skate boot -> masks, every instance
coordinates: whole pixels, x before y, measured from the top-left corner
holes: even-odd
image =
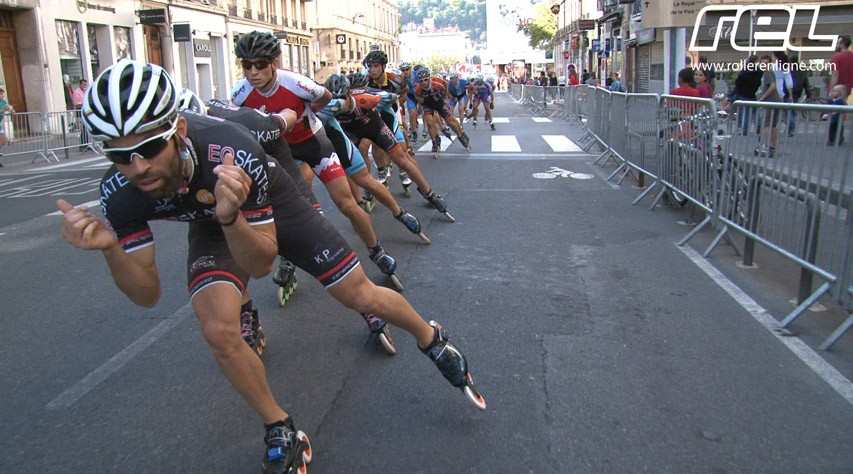
[[[377,181],[378,181],[387,188],[390,186],[388,179],[390,176],[391,171],[391,167],[390,166],[386,167],[382,167],[378,168],[377,177]]]
[[[307,466],[312,461],[313,455],[309,438],[304,432],[295,430],[292,419],[290,418],[266,427],[266,433],[264,439],[266,447],[262,462],[263,474],[307,474],[308,470]]]
[[[441,141],[439,137],[437,136],[433,138],[432,139],[432,147],[431,151],[434,159],[438,159],[438,154],[440,150],[441,145]]]
[[[466,151],[470,151],[470,140],[466,133],[463,130],[463,133],[458,137],[460,142],[466,150]]]
[[[410,135],[410,139],[412,143],[417,143],[418,139],[418,136],[417,131],[412,131]]]
[[[297,280],[295,274],[295,267],[291,262],[284,258],[280,258],[279,265],[272,278],[275,283],[279,286],[277,293],[278,301],[280,306],[284,307],[292,296],[297,286]]]
[[[445,215],[451,222],[455,222],[455,219],[449,211],[444,201],[441,196],[432,191],[431,190],[428,194],[423,192],[422,190],[418,189],[422,196],[439,212]]]
[[[449,343],[446,333],[442,326],[434,321],[429,321],[434,330],[434,338],[429,346],[420,350],[434,362],[441,373],[453,386],[461,389],[472,403],[481,410],[486,410],[486,402],[484,396],[473,387],[473,379],[469,371],[467,361],[459,349]]]
[[[403,223],[408,230],[419,237],[427,244],[431,243],[431,241],[427,235],[423,232],[419,220],[415,216],[403,209],[402,208],[400,214],[393,216],[398,220]]]
[[[441,133],[450,140],[452,140],[452,136],[450,127],[446,125],[441,129]]]
[[[396,355],[397,351],[390,333],[390,329],[386,321],[385,321],[374,314],[367,314],[361,313],[361,316],[364,318],[371,333],[370,339],[374,339],[377,345],[378,346],[389,355]]]
[[[490,126],[491,131],[495,131],[496,129],[493,123],[490,120],[489,124],[489,128]]]
[[[399,169],[399,177],[403,190],[405,196],[408,197],[411,195],[410,191],[410,187],[412,184],[412,180],[404,170]]]
[[[477,124],[477,120],[475,117],[472,122],[472,126],[475,128],[477,128],[478,122]]]
[[[370,258],[377,266],[380,270],[383,273],[387,276],[398,291],[403,291],[404,288],[400,280],[395,273],[397,264],[396,259],[386,253],[384,249],[378,241],[376,246],[369,248]]]
[[[362,199],[359,203],[359,205],[363,210],[369,214],[374,210],[375,206],[375,200],[373,195],[367,191],[365,191]]]
[[[259,322],[257,310],[250,301],[241,308],[240,322],[241,330],[241,335],[245,341],[259,357],[262,357],[265,349],[265,336]]]

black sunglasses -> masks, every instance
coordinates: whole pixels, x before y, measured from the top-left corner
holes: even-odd
[[[176,131],[176,127],[171,127],[170,129],[148,138],[141,142],[131,147],[119,148],[103,148],[102,150],[107,159],[116,164],[129,165],[135,157],[139,157],[143,159],[150,159],[156,156],[163,151]]]
[[[243,59],[241,62],[242,68],[245,70],[250,70],[253,66],[257,70],[262,70],[267,68],[272,62],[268,60],[255,60],[255,61]]]

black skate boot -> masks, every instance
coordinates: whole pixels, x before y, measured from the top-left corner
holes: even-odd
[[[278,301],[280,306],[284,307],[292,296],[297,286],[297,280],[295,274],[295,267],[291,262],[280,256],[279,265],[272,277],[273,281],[279,286],[277,293]]]
[[[466,133],[463,130],[463,133],[458,137],[460,142],[466,150],[466,151],[470,151],[470,140]]]
[[[396,259],[386,253],[384,249],[378,241],[376,246],[369,248],[370,258],[385,275],[387,276],[398,291],[403,291],[404,288],[400,280],[395,273],[397,264]]]
[[[375,206],[375,200],[373,195],[369,191],[364,191],[362,200],[359,203],[359,205],[363,210],[369,214],[374,210]]]
[[[432,146],[431,150],[434,159],[438,159],[438,153],[440,152],[441,142],[440,138],[437,136],[432,138]]]
[[[418,139],[418,136],[417,131],[412,131],[410,135],[410,141],[413,143],[417,143]]]
[[[259,322],[258,311],[253,305],[251,300],[241,307],[240,323],[241,327],[241,335],[245,341],[259,357],[262,357],[265,349],[265,336]]]
[[[380,348],[389,355],[396,355],[397,351],[393,340],[390,333],[390,328],[384,320],[374,314],[367,314],[361,313],[371,333],[370,339],[374,339],[378,347],[382,347]]]
[[[491,131],[495,131],[496,129],[493,123],[490,120],[489,124]]]
[[[434,362],[441,373],[453,386],[461,389],[472,403],[481,410],[486,410],[486,402],[484,396],[473,387],[473,379],[469,371],[467,361],[459,349],[449,343],[445,330],[436,321],[429,321],[435,332],[433,340],[429,346],[420,350]]]
[[[452,140],[452,136],[450,127],[446,125],[441,129],[441,133],[450,140]]]
[[[410,192],[410,187],[412,184],[412,180],[404,170],[399,169],[399,177],[401,184],[403,188],[404,194],[406,197],[410,197],[411,193]]]
[[[403,223],[408,230],[419,237],[427,244],[431,243],[431,241],[427,235],[423,232],[419,220],[415,216],[403,209],[402,208],[400,214],[393,216],[398,220]]]
[[[304,432],[295,430],[292,419],[288,419],[266,426],[266,433],[264,439],[266,447],[262,463],[264,474],[308,474],[307,466],[312,461],[313,455],[309,438]]]
[[[424,193],[422,190],[418,189],[419,193],[439,212],[445,215],[451,222],[455,222],[455,218],[449,211],[442,197],[434,192],[433,190],[428,193]]]

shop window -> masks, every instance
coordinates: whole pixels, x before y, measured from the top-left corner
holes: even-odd
[[[87,24],[87,34],[89,46],[89,56],[93,77],[97,77],[101,72],[99,51],[96,26],[92,24]]]
[[[126,27],[116,26],[114,29],[114,36],[116,57],[116,61],[118,61],[126,58],[131,60],[132,55],[131,28]]]
[[[66,104],[69,109],[72,108],[71,95],[72,85],[79,83],[79,80],[83,78],[83,65],[80,52],[80,38],[79,23],[61,20],[56,20],[57,39],[59,52],[61,72],[61,79],[64,87]]]

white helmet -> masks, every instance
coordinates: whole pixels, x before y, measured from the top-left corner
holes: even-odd
[[[168,124],[173,124],[177,116],[178,94],[173,81],[166,71],[159,66],[138,61],[124,59],[104,70],[95,80],[86,93],[82,106],[82,118],[87,130],[95,140],[109,140],[150,131]]]
[[[207,108],[203,101],[191,90],[185,87],[180,94],[178,101],[178,110],[182,111],[187,110],[200,115],[207,115]]]

